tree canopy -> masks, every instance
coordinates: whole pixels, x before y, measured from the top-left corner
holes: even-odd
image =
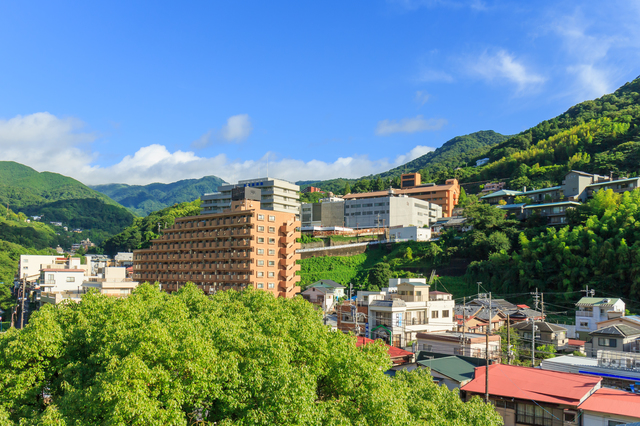
[[[93,425],[97,424],[170,425],[206,424],[229,425],[261,424],[340,425],[499,425],[503,420],[494,410],[477,399],[463,404],[456,393],[435,384],[427,370],[397,374],[394,380],[383,374],[391,365],[386,349],[380,342],[356,348],[354,337],[331,331],[323,325],[319,313],[304,299],[277,299],[262,291],[226,291],[209,298],[191,284],[171,296],[150,285],[141,285],[129,298],[113,298],[95,293],[85,295],[81,303],[46,307],[34,313],[27,327],[20,331],[13,329],[0,336],[0,424]]]

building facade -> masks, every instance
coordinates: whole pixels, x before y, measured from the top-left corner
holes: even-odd
[[[285,180],[273,178],[257,178],[259,179],[244,180],[240,181],[236,184],[230,184],[219,186],[217,192],[204,194],[201,199],[202,200],[201,209],[201,214],[217,214],[222,213],[230,208],[232,199],[232,193],[235,188],[255,188],[260,190],[261,194],[261,208],[264,210],[270,210],[295,214],[300,215],[299,186]]]
[[[303,228],[312,227],[340,227],[344,226],[344,200],[338,199],[340,201],[326,201],[315,203],[303,203],[301,206],[301,222]]]
[[[269,292],[276,296],[290,298],[299,292],[299,278],[296,274],[300,267],[296,262],[301,256],[295,252],[301,246],[295,240],[301,236],[299,232],[300,222],[296,220],[296,213],[262,209],[260,201],[243,199],[231,202],[231,208],[222,213],[177,218],[173,227],[165,229],[162,237],[153,241],[151,248],[134,251],[134,279],[141,282],[159,282],[164,290],[171,292],[188,282],[193,282],[210,295],[219,290],[253,288]]]
[[[436,204],[422,201],[413,197],[403,196],[396,196],[387,192],[387,195],[382,197],[346,199],[344,203],[344,218],[345,226],[349,228],[377,228],[401,226],[408,226],[429,227],[442,217],[442,208]]]
[[[621,299],[615,298],[582,297],[576,304],[577,308],[575,315],[576,333],[581,340],[588,340],[590,333],[596,331],[599,323],[609,319],[609,315],[616,316],[620,316],[624,315],[625,309],[625,303]]]

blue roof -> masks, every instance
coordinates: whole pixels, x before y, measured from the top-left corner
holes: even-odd
[[[581,204],[581,203],[573,201],[563,201],[559,202],[552,203],[538,204],[534,204],[528,205],[524,207],[526,209],[537,208],[555,206],[567,205],[576,206]]]
[[[496,208],[507,209],[516,209],[521,208],[526,205],[524,204],[526,203],[520,203],[516,204],[497,205]]]
[[[545,188],[537,190],[526,191],[526,192],[521,193],[521,195],[533,194],[535,193],[548,192],[560,189],[563,187],[559,186],[554,186],[556,187]]]
[[[633,181],[639,181],[640,177],[633,177],[635,178],[622,179],[610,181],[601,182],[588,185],[586,187],[604,186],[612,184]]]

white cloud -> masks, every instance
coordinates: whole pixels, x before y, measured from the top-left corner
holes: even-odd
[[[146,184],[154,182],[167,183],[190,178],[199,178],[205,175],[216,175],[229,182],[254,177],[267,176],[267,157],[269,175],[293,181],[302,180],[327,179],[340,177],[355,178],[385,171],[403,164],[433,150],[425,146],[417,146],[407,153],[390,160],[386,158],[373,160],[364,155],[356,155],[338,158],[334,161],[302,160],[287,158],[278,158],[277,154],[267,152],[258,160],[230,160],[224,153],[211,157],[201,157],[190,151],[170,151],[163,145],[153,144],[140,148],[132,155],[127,155],[114,165],[104,167],[93,164],[98,154],[82,148],[97,139],[97,134],[78,131],[82,126],[82,122],[73,118],[58,118],[48,113],[38,113],[26,116],[17,116],[8,120],[0,120],[0,160],[12,160],[29,166],[39,171],[51,171],[75,178],[86,184],[122,183],[135,184]]]
[[[388,2],[396,5],[405,10],[413,11],[422,8],[444,7],[454,9],[468,7],[472,9],[482,11],[487,10],[486,4],[480,0],[388,0]]]
[[[416,94],[415,99],[418,104],[420,104],[420,106],[424,105],[429,99],[431,96],[431,95],[423,91],[417,91]]]
[[[520,62],[516,60],[514,56],[504,50],[500,50],[494,54],[483,53],[479,58],[469,61],[468,70],[473,74],[490,82],[499,81],[508,81],[515,84],[519,93],[537,88],[540,85],[545,82],[545,78],[529,70]]]
[[[431,131],[440,129],[447,124],[447,119],[424,119],[422,115],[419,115],[413,118],[407,118],[399,120],[390,120],[386,119],[378,122],[375,133],[378,135],[384,136],[396,133],[413,133],[431,130]]]
[[[418,80],[422,82],[445,82],[450,83],[454,81],[453,76],[443,71],[424,68],[418,77]]]
[[[240,142],[248,138],[252,131],[252,126],[248,114],[240,114],[228,118],[227,123],[221,130],[221,135],[225,140],[235,142]]]

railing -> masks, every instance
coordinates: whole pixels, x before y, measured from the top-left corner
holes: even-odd
[[[593,317],[593,312],[591,311],[576,311],[576,316],[585,317]]]

